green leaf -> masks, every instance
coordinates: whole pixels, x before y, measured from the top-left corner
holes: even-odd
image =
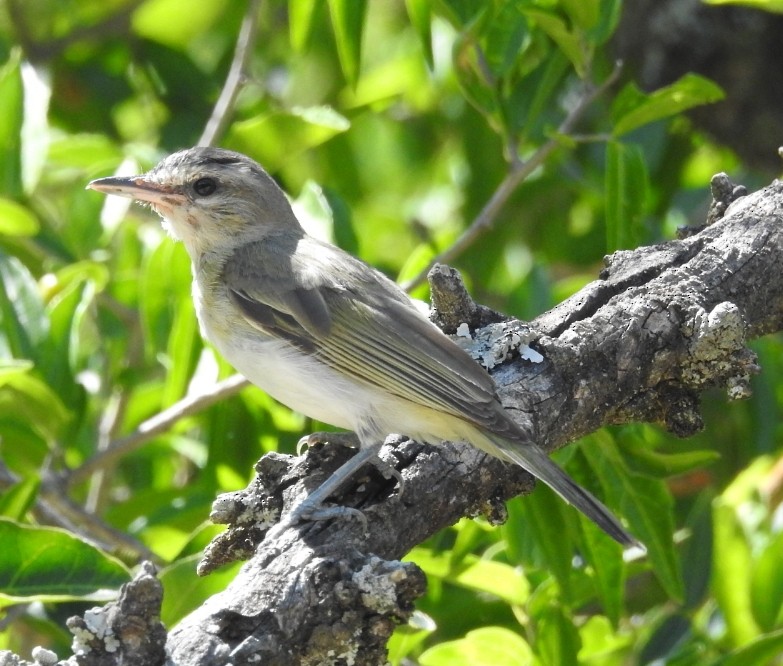
[[[783,628],[776,631],[759,637],[751,641],[746,645],[730,653],[727,658],[719,662],[719,666],[767,666],[775,663],[783,652]]]
[[[106,600],[116,597],[116,589],[131,578],[128,570],[117,560],[61,529],[22,525],[0,517],[0,543],[4,544],[0,552],[0,605],[7,605],[12,602],[84,600]]]
[[[41,350],[39,366],[49,385],[59,392],[65,401],[70,401],[77,397],[74,385],[74,377],[79,351],[79,324],[82,318],[81,316],[93,301],[95,291],[92,283],[85,281],[74,281],[61,291],[50,302],[48,308],[50,324],[50,333],[48,344]]]
[[[304,52],[310,43],[316,26],[322,21],[322,9],[324,5],[324,0],[297,0],[288,3],[289,31],[291,44],[296,52]]]
[[[504,77],[516,66],[525,50],[525,44],[530,41],[530,37],[527,18],[511,3],[505,3],[500,6],[495,15],[482,32],[483,56],[487,67],[497,77]]]
[[[563,9],[569,17],[574,25],[578,26],[581,30],[585,31],[589,30],[598,23],[601,4],[601,0],[562,0],[561,3]]]
[[[633,450],[632,454],[635,460],[639,462],[639,467],[651,475],[670,476],[682,474],[705,467],[721,458],[720,452],[710,450],[698,450],[679,453],[665,453],[653,450],[645,446],[641,446]]]
[[[141,318],[146,340],[146,351],[149,358],[153,358],[168,346],[170,332],[177,314],[177,307],[182,305],[182,296],[190,294],[192,280],[189,259],[183,246],[168,238],[163,240],[147,258],[142,268],[140,283],[141,287],[139,298]]]
[[[750,584],[751,605],[754,617],[764,631],[770,631],[779,626],[783,617],[783,569],[780,565],[781,556],[783,552],[783,533],[778,533],[770,540],[756,560],[752,569]]]
[[[40,478],[36,475],[31,474],[9,488],[0,496],[0,516],[4,517],[17,521],[21,521],[35,501],[40,485]]]
[[[642,126],[658,120],[676,115],[696,106],[717,102],[724,98],[724,93],[718,85],[708,79],[695,74],[689,73],[670,85],[648,94],[642,93],[633,82],[627,84],[614,101],[612,112],[614,123],[613,136],[618,137]]]
[[[301,152],[314,147],[349,129],[350,123],[346,118],[329,107],[308,107],[263,114],[245,121],[233,123],[228,132],[225,142],[226,147],[246,153],[264,165],[267,170],[274,171]]]
[[[59,396],[45,383],[31,373],[0,375],[0,417],[13,421],[27,423],[47,441],[53,442],[61,438],[65,427],[70,421],[72,417]]]
[[[437,645],[425,651],[419,659],[420,666],[499,666],[530,666],[534,663],[531,649],[527,642],[517,634],[503,627],[485,627],[470,632],[463,638]]]
[[[359,77],[361,54],[361,44],[367,5],[367,0],[329,0],[331,18],[334,29],[338,54],[344,76],[351,85],[355,86]]]
[[[598,23],[592,27],[588,34],[595,45],[600,45],[604,43],[613,36],[620,18],[623,5],[622,0],[600,0],[600,11]]]
[[[645,209],[648,190],[648,175],[644,155],[638,146],[609,141],[606,147],[605,203],[606,215],[607,250],[611,252],[622,248],[637,247],[642,215]]]
[[[432,34],[431,30],[432,10],[430,0],[406,0],[406,6],[409,17],[422,45],[425,59],[431,71],[434,67],[434,63],[432,45]]]
[[[607,618],[599,615],[593,615],[578,629],[582,643],[582,647],[579,653],[579,664],[595,666],[619,666],[629,663],[635,663],[630,654],[628,648],[633,638],[632,632],[615,632],[611,626]]]
[[[201,554],[197,554],[179,560],[174,564],[162,570],[159,578],[164,587],[164,595],[161,613],[161,620],[169,627],[173,626],[186,615],[197,608],[209,597],[224,590],[236,576],[242,563],[236,563],[213,572],[208,576],[197,576],[196,571],[196,566],[201,558]]]
[[[52,93],[50,68],[44,62],[36,65],[26,61],[21,68],[24,93],[24,116],[21,138],[22,142],[21,153],[22,179],[25,192],[32,193],[38,183],[46,164],[50,134],[48,124],[49,105]]]
[[[621,513],[628,521],[631,531],[644,545],[656,576],[668,595],[675,600],[683,599],[683,583],[679,563],[672,538],[674,530],[672,516],[673,501],[664,483],[632,472],[624,462],[613,440],[606,434],[600,432],[588,437],[579,450],[592,472],[592,476],[598,479],[606,495],[610,500],[610,506],[619,507]],[[603,565],[599,562],[593,562],[595,568]]]
[[[524,550],[522,539],[533,539],[536,548],[543,554],[543,564],[556,578],[565,599],[572,599],[571,585],[573,542],[573,531],[568,530],[569,524],[564,513],[570,510],[555,493],[541,483],[533,493],[524,497],[515,499],[507,503],[509,518],[501,528],[504,537],[509,544],[514,561],[522,563],[519,559]]]
[[[565,21],[554,13],[539,9],[524,8],[523,10],[526,16],[533,20],[537,26],[547,34],[572,64],[580,78],[585,77],[588,61],[588,55],[583,38],[578,32],[571,31]]]
[[[750,547],[737,516],[735,507],[725,501],[725,497],[718,497],[713,503],[714,538],[715,542],[713,568],[713,592],[725,619],[728,637],[731,646],[742,646],[757,638],[761,632],[753,616],[750,596],[752,568],[752,560]]]
[[[494,595],[510,604],[523,605],[529,597],[530,591],[526,578],[515,568],[503,563],[490,560],[484,560],[474,555],[468,555],[457,563],[453,564],[449,553],[435,553],[428,548],[419,547],[412,550],[405,559],[416,563],[426,574],[460,586]]]
[[[45,340],[48,334],[49,324],[37,284],[27,267],[14,257],[10,257],[0,252],[0,334],[0,349],[5,348],[12,357],[23,359],[35,359],[39,347]]]
[[[183,11],[181,0],[147,0],[133,13],[132,26],[137,34],[179,50],[187,48],[195,38],[204,32],[226,13],[229,0],[212,0],[198,5],[198,9],[193,11]]]
[[[548,118],[547,113],[551,109],[556,97],[561,90],[561,85],[568,70],[568,61],[560,50],[554,50],[539,67],[516,83],[507,98],[503,102],[504,113],[508,121],[509,127],[513,134],[524,132],[525,136],[534,140],[543,135]]]
[[[21,52],[15,48],[7,62],[0,70],[0,192],[12,198],[19,198],[23,193],[21,158],[21,135],[24,115],[23,106],[23,84],[20,67],[21,57]]]
[[[605,613],[615,627],[619,625],[624,605],[626,585],[626,569],[623,558],[623,551],[621,546],[610,539],[596,526],[590,522],[582,520],[580,524],[582,528],[581,551],[584,558],[591,565],[592,577]]]
[[[550,605],[538,612],[535,619],[536,635],[536,651],[545,666],[561,666],[579,663],[578,654],[582,643],[573,618],[560,606]]]
[[[775,13],[783,13],[783,0],[703,0],[706,4],[717,5],[738,5]]]
[[[11,200],[0,198],[0,234],[11,236],[32,236],[38,233],[40,226],[36,217],[29,209]]]
[[[312,180],[307,180],[303,186],[298,197],[291,202],[297,218],[307,233],[321,240],[333,243],[335,242],[334,225],[334,215],[330,204],[321,186]]]
[[[188,293],[179,299],[179,303],[174,312],[174,316],[167,344],[168,367],[162,400],[163,406],[169,406],[186,395],[189,383],[196,366],[202,346],[200,333],[192,298]]]

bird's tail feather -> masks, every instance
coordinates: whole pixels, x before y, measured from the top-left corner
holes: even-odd
[[[519,465],[552,488],[558,495],[585,515],[616,541],[627,547],[635,546],[644,549],[642,545],[626,531],[609,509],[589,492],[580,486],[540,449],[532,444],[526,444],[522,447],[506,440],[496,442],[505,457]]]

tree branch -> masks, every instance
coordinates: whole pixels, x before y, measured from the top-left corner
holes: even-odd
[[[65,475],[65,482],[70,486],[86,479],[94,472],[102,469],[142,446],[171,427],[182,418],[200,411],[238,392],[249,385],[249,381],[239,374],[235,374],[216,384],[209,392],[185,397],[166,409],[143,422],[135,431],[112,442],[105,450],[101,451],[80,466]]]
[[[516,321],[489,324],[473,336],[503,341],[503,334],[514,333],[542,356],[536,363],[518,353],[492,370],[505,405],[535,426],[541,445],[555,449],[604,425],[639,421],[662,423],[678,435],[690,434],[702,426],[697,404],[700,392],[715,385],[727,389],[730,399],[748,394],[748,376],[757,370],[754,355],[745,348],[745,341],[783,328],[783,281],[771,279],[783,261],[783,183],[779,182],[729,205],[724,217],[692,237],[611,255],[601,278],[529,325]],[[391,483],[370,471],[335,501],[362,509],[368,519],[368,535],[355,520],[304,524],[263,540],[283,508],[292,506],[351,454],[338,447],[314,447],[304,459],[268,453],[257,465],[258,477],[248,490],[219,498],[213,517],[232,526],[206,553],[204,569],[255,552],[230,586],[172,629],[167,646],[172,664],[208,666],[233,659],[271,663],[324,663],[327,655],[348,654],[355,664],[385,663],[384,645],[396,621],[406,617],[423,586],[417,570],[396,561],[414,545],[463,516],[481,513],[502,520],[504,500],[531,488],[530,477],[467,446],[427,447],[408,441],[392,450],[386,446],[381,454],[392,457],[405,479],[405,495],[398,499]],[[470,326],[487,314],[479,308],[465,309]],[[432,290],[437,311],[440,291]],[[488,359],[487,348],[475,352]]]
[[[233,59],[221,93],[199,141],[198,146],[213,146],[223,134],[231,119],[231,115],[239,92],[246,79],[246,74],[256,37],[261,6],[261,0],[249,0],[249,4],[240,29]]]

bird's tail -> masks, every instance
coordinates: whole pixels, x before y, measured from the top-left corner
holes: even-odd
[[[501,450],[502,456],[519,465],[549,486],[562,498],[581,512],[615,540],[626,547],[637,547],[644,550],[644,546],[628,533],[608,508],[590,493],[580,486],[539,448],[530,442],[520,445],[504,439],[500,441],[494,441],[495,445]]]

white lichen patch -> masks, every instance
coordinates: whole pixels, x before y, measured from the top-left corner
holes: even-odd
[[[404,579],[406,575],[404,569],[400,568],[389,569],[389,565],[379,558],[373,557],[368,564],[363,567],[353,575],[352,580],[361,593],[362,603],[369,609],[381,614],[392,612],[398,607],[396,585]]]
[[[463,323],[458,327],[454,341],[476,360],[489,370],[511,358],[516,351],[522,359],[535,363],[541,363],[545,358],[528,344],[537,336],[523,323],[515,321],[491,324],[476,331],[475,335],[471,336],[468,326]]]
[[[58,658],[56,653],[40,646],[36,646],[31,650],[31,655],[36,665],[43,666],[57,666]]]
[[[102,641],[106,652],[115,652],[119,649],[120,644],[108,622],[106,614],[102,608],[94,608],[85,612],[83,619],[86,627],[79,629],[71,629],[75,636],[71,646],[75,655],[86,654],[92,651],[91,643],[97,640]]]
[[[472,339],[472,335],[469,328],[468,324],[463,322],[457,328],[455,333],[457,337]]]

